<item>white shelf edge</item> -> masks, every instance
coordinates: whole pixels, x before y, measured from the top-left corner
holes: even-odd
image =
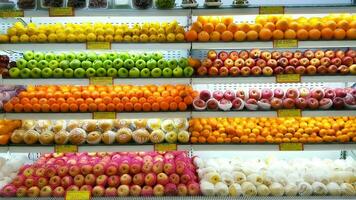
[[[30,119],[34,120],[51,119],[57,120],[64,119],[92,119],[92,113],[6,113],[4,117],[4,118],[9,119]]]
[[[114,145],[106,146],[78,146],[78,151],[81,152],[124,152],[143,151],[153,151],[154,149],[154,145],[140,145],[138,144],[128,145],[112,144]]]
[[[9,146],[8,148],[10,153],[53,153],[54,151],[54,146]]]
[[[4,85],[89,85],[89,79],[85,79],[69,78],[71,79],[59,78],[41,79],[42,78],[36,79],[21,79],[13,78],[15,79],[9,78],[5,79],[2,79]]]
[[[8,146],[4,146],[0,145],[0,153],[7,153],[9,151],[9,147]]]
[[[213,145],[205,144],[193,144],[192,147],[193,151],[279,151],[279,145],[277,144],[220,144],[216,145],[212,144]],[[356,150],[356,143],[354,144],[304,144],[304,151],[322,151],[343,150]]]
[[[121,79],[118,78],[114,79],[114,84],[133,84],[137,85],[152,84],[156,84],[160,85],[165,84],[190,84],[191,80],[191,78],[139,78],[133,79],[127,78]]]
[[[273,42],[269,41],[265,42],[255,41],[257,42],[193,42],[192,45],[192,49],[195,50],[214,49],[249,49],[258,48],[262,49],[273,48]]]
[[[158,118],[188,118],[191,116],[191,112],[134,112],[132,113],[117,113],[116,116],[117,119],[141,119]]]
[[[326,111],[320,110],[304,110],[306,111],[302,111],[302,116],[305,117],[321,117],[323,116],[328,117],[326,116],[333,117],[339,117],[346,116],[344,117],[352,116],[356,116],[356,110],[324,110]]]
[[[277,117],[277,112],[275,111],[224,111],[193,111],[192,114],[192,118],[198,118],[217,117],[229,117],[227,118],[234,117]]]
[[[298,41],[298,48],[333,48],[350,47],[356,47],[356,40],[331,40],[325,41],[321,40],[319,41]]]
[[[191,45],[191,43],[184,42],[180,43],[170,43],[166,42],[168,43],[112,43],[112,45],[111,49],[114,50],[186,50],[190,49]]]

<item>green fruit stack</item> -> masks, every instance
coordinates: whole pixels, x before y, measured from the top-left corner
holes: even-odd
[[[162,53],[147,53],[135,54],[124,52],[119,53],[114,52],[98,54],[94,52],[62,53],[47,53],[28,51],[23,54],[23,58],[16,60],[16,67],[12,67],[9,71],[10,78],[88,78],[92,77],[135,78],[147,78],[151,77],[156,78],[163,77],[168,78],[173,77],[177,78],[184,77],[191,77],[194,73],[194,69],[188,65],[188,58],[171,59],[165,60]]]

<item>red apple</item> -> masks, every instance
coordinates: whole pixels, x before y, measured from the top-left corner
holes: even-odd
[[[218,101],[215,99],[209,99],[207,102],[207,106],[208,110],[218,110]]]
[[[278,64],[276,60],[275,59],[271,59],[267,61],[267,66],[271,67],[272,68],[278,67],[277,66]]]
[[[281,58],[277,60],[278,66],[286,67],[289,63],[288,59],[284,57],[281,57]]]
[[[277,51],[273,51],[271,55],[272,55],[272,59],[279,60],[277,59],[281,58],[282,54],[281,53]]]
[[[341,50],[337,50],[335,53],[335,56],[341,59],[345,57],[345,52]]]
[[[295,70],[296,74],[305,74],[306,72],[306,68],[303,66],[297,66]]]
[[[284,68],[280,66],[276,67],[272,70],[274,70],[274,74],[278,74],[276,75],[280,74],[283,74],[284,72]]]
[[[350,73],[350,69],[345,65],[340,65],[338,68],[338,72],[341,74],[345,74],[343,75],[348,74]]]
[[[229,75],[233,76],[234,77],[238,76],[240,73],[240,69],[239,68],[234,66],[235,67],[231,67],[229,70]]]
[[[213,61],[207,58],[206,58],[202,60],[202,62],[201,66],[208,68],[212,66],[213,65]]]
[[[347,94],[344,88],[337,88],[334,90],[335,92],[336,97],[339,97],[344,98],[346,95]]]
[[[311,75],[315,75],[317,71],[317,68],[315,67],[316,66],[310,65],[306,67],[306,70],[307,74]]]
[[[342,60],[339,58],[332,58],[331,60],[331,64],[338,66],[340,66],[342,64]]]
[[[221,51],[220,53],[219,51],[218,58],[221,59],[223,61],[225,61],[229,56],[229,54],[225,51]]]
[[[250,75],[250,71],[251,71],[249,67],[242,67],[240,71],[240,72],[242,76],[246,76]]]
[[[309,60],[313,58],[314,58],[314,52],[311,50],[306,50],[304,53],[304,57],[308,58]]]
[[[295,107],[295,103],[294,99],[290,98],[286,98],[284,99],[283,100],[283,107],[287,109],[291,109]]]
[[[299,61],[300,64],[306,67],[310,64],[310,62],[308,58],[301,58]]]
[[[318,109],[319,107],[319,103],[317,99],[313,98],[308,98],[307,101],[308,107],[311,109]]]
[[[283,51],[282,53],[282,57],[284,57],[288,59],[294,58],[293,57],[293,53],[292,52],[287,50],[288,51]]]
[[[303,57],[303,53],[300,51],[298,50],[294,52],[293,56],[294,58],[301,59]]]
[[[229,75],[229,69],[226,67],[221,67],[219,70],[219,76],[225,77]]]
[[[260,67],[256,66],[254,66],[253,68],[252,66],[251,73],[256,76],[261,75],[262,71],[262,69]]]
[[[344,102],[343,98],[339,97],[335,97],[333,100],[333,107],[336,109],[340,109],[344,108]]]
[[[252,68],[254,65],[255,67],[255,63],[254,59],[250,58],[249,58],[245,60],[245,66]]]
[[[281,99],[277,98],[272,98],[271,103],[271,107],[274,109],[281,109],[283,107],[283,103]]]
[[[307,108],[308,104],[306,100],[306,99],[299,97],[301,98],[297,98],[295,101],[295,104],[298,109],[303,109]]]
[[[325,53],[325,56],[331,59],[335,57],[335,52],[331,50],[327,50]]]
[[[304,87],[300,88],[299,87],[299,92],[300,96],[299,94],[300,97],[305,97],[309,96],[310,90],[308,88]]]
[[[289,66],[291,65],[285,67],[285,73],[288,74],[295,74],[295,67],[293,66]]]
[[[330,65],[328,68],[328,73],[331,74],[336,74],[338,70],[338,67],[335,65]]]
[[[212,66],[218,68],[222,67],[223,65],[224,67],[224,61],[220,59],[216,59],[216,61],[215,59]]]
[[[324,51],[321,50],[317,50],[315,53],[315,58],[316,58],[320,59],[324,57],[325,55]]]
[[[232,102],[232,109],[237,110],[242,110],[244,106],[244,101],[240,98],[235,98]]]
[[[247,51],[243,50],[239,52],[239,58],[241,58],[245,60],[249,58],[249,53]]]
[[[210,99],[211,98],[211,94],[209,90],[202,90],[201,92],[200,90],[199,98],[204,101],[206,101]]]
[[[216,51],[213,50],[209,50],[207,55],[209,59],[213,61],[214,60],[217,58],[217,54]]]
[[[324,98],[326,98],[333,99],[336,95],[335,91],[334,90],[330,88],[326,88],[325,90],[324,88],[324,95],[325,93]]]
[[[229,58],[232,59],[234,61],[238,59],[239,57],[239,56],[238,52],[234,51],[232,51],[231,53],[230,51]]]
[[[231,59],[229,58],[224,61],[224,66],[228,68],[230,68],[234,66],[234,61]]]
[[[265,110],[270,110],[271,108],[271,104],[269,100],[267,99],[262,99],[256,103],[258,104],[258,105],[260,109]]]
[[[332,105],[332,100],[328,98],[324,98],[320,100],[319,103],[319,107],[322,109],[329,109]]]
[[[253,49],[249,52],[251,53],[249,54],[251,58],[255,59],[260,58],[261,54],[261,51],[258,49]]]
[[[317,70],[318,74],[327,74],[328,72],[328,68],[326,66],[322,65],[321,65],[317,67]]]
[[[221,91],[214,91],[213,94],[213,98],[214,98],[219,101],[224,98],[224,93]]]
[[[350,49],[346,51],[346,56],[349,56],[353,58],[356,57],[356,51],[352,49]]]
[[[289,64],[296,67],[297,66],[299,65],[299,59],[295,58],[293,58],[289,60]]]
[[[311,97],[316,99],[318,100],[322,100],[320,99],[324,98],[325,93],[324,92],[322,88],[316,88],[312,90],[310,94],[311,94]]]
[[[199,110],[204,110],[206,107],[206,102],[200,99],[195,99],[193,102],[194,109],[195,108]]]
[[[267,64],[267,62],[263,59],[257,59],[256,64],[258,66],[262,68],[266,66]]]
[[[255,99],[251,99],[251,98],[247,100],[245,106],[248,110],[257,110],[258,108],[257,100]]]
[[[219,73],[219,71],[217,67],[210,67],[208,71],[209,76],[217,76]]]
[[[321,65],[330,66],[331,62],[330,58],[326,57],[322,57],[320,60],[320,63]]]
[[[197,69],[197,74],[200,76],[206,76],[208,72],[207,68],[202,66]]]
[[[346,57],[342,58],[342,64],[347,66],[351,66],[353,63],[353,58],[348,56],[344,56]]]
[[[299,97],[299,91],[296,89],[288,89],[286,92],[286,98],[290,98],[295,99]]]
[[[273,74],[273,69],[270,67],[264,67],[262,70],[263,75],[268,76],[272,76]]]
[[[279,98],[280,98],[280,99],[284,97],[284,95],[285,95],[283,90],[279,88],[275,88],[277,89],[274,89],[274,97]]]
[[[236,93],[236,97],[241,99],[244,100],[246,99],[246,95],[244,91],[242,90],[238,90]]]
[[[314,58],[310,60],[310,64],[316,66],[317,68],[320,64],[320,60],[316,58]]]
[[[270,60],[272,58],[272,54],[270,52],[266,51],[262,51],[261,54],[261,58],[265,60],[266,61]]]
[[[273,91],[272,90],[268,88],[264,88],[263,90],[262,88],[262,97],[260,98],[265,99],[271,99],[274,95]]]
[[[249,98],[252,99],[259,100],[261,97],[261,93],[259,89],[250,89],[249,92]]]
[[[223,97],[228,100],[231,101],[233,101],[236,97],[235,92],[234,92],[231,90],[227,90],[226,92],[225,90]]]
[[[237,67],[241,68],[245,66],[245,61],[241,58],[237,58],[239,59],[235,60],[234,65]]]

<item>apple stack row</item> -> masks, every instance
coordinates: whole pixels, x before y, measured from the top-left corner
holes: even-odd
[[[87,144],[91,145],[103,143],[104,144],[127,144],[132,142],[137,144],[152,143],[161,143],[165,142],[170,143],[188,143],[190,135],[187,131],[188,127],[188,123],[186,119],[154,119],[146,120],[71,120],[70,121],[60,120],[51,121],[47,120],[22,120],[22,126],[11,134],[11,143],[16,144],[24,144],[31,145],[35,144],[48,145],[56,144],[61,145],[69,144],[78,145]]]
[[[257,159],[251,158],[243,159],[238,157],[228,158],[214,158],[204,159],[197,157],[194,160],[200,180],[200,187],[203,195],[212,196],[279,196],[352,196],[356,195],[356,189],[355,185],[356,177],[354,171],[356,167],[356,161],[352,159],[342,160],[335,160],[315,158],[307,158],[281,159],[275,158]]]
[[[9,64],[9,69],[3,69],[2,76],[13,78],[79,78],[102,77],[137,78],[139,77],[144,78],[155,77],[153,78],[164,77],[168,78],[173,77],[191,77],[194,73],[194,69],[188,65],[188,59],[186,58],[170,59],[166,60],[162,53],[131,53],[123,52],[119,53],[115,52],[105,53],[98,54],[94,52],[79,52],[75,53],[71,52],[65,53],[54,53],[50,52],[46,53],[41,52],[25,51],[22,58],[10,62],[6,55],[1,55]],[[3,65],[7,65],[5,61]]]
[[[217,90],[212,92],[208,90],[204,90],[200,91],[199,95],[200,96],[193,101],[193,105],[196,110],[221,110],[225,111],[234,110],[242,110],[246,108],[248,110],[267,110],[290,109],[298,108],[299,109],[313,109],[311,110],[322,109],[324,110],[329,109],[356,109],[356,89],[352,88],[309,88],[303,87],[301,88],[293,88],[285,89],[277,88],[273,90],[269,88],[259,89],[250,89],[247,91],[242,89],[235,91],[231,90],[221,91]]]
[[[154,152],[140,153],[88,153],[46,154],[42,156],[32,165],[24,165],[10,184],[4,186],[1,190],[1,196],[6,197],[64,197],[66,191],[87,191],[91,193],[91,196],[96,197],[154,196],[193,196],[201,194],[195,167],[192,161],[185,152],[173,151],[175,152],[158,153]]]
[[[300,74],[313,75],[336,74],[340,74],[344,75],[349,74],[356,74],[356,51],[352,49],[344,50],[309,50],[301,51],[297,50],[292,52],[288,50],[284,51],[271,51],[265,50],[254,49],[250,50],[234,51],[229,52],[223,51],[217,52],[213,50],[208,51],[207,57],[201,60],[201,66],[198,67],[196,72],[198,76],[230,76],[234,77],[239,76],[270,76],[280,74]]]

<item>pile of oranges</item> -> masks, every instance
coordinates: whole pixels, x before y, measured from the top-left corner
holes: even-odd
[[[186,39],[188,41],[198,41],[202,42],[215,41],[223,41],[227,42],[232,41],[254,41],[259,40],[266,41],[270,40],[287,39],[310,40],[331,40],[356,39],[356,15],[344,14],[334,14],[323,17],[314,17],[308,18],[302,17],[295,19],[287,15],[258,15],[253,24],[245,23],[234,23],[234,18],[229,16],[221,17],[213,17],[199,16],[196,21],[192,24],[190,30],[185,33]]]
[[[0,120],[0,145],[4,145],[7,144],[13,131],[18,128],[21,127],[22,123],[21,120]]]
[[[189,123],[189,130],[191,133],[190,143],[194,143],[276,143],[298,143],[310,143],[351,142],[349,141],[356,142],[356,117],[305,117],[301,118],[201,118],[191,119]]]
[[[89,86],[28,86],[26,91],[22,91],[18,96],[14,97],[4,105],[5,112],[105,112],[130,112],[169,111],[186,111],[197,94],[190,86],[184,85],[162,85],[158,86],[154,85],[138,86],[126,85],[104,86],[97,86],[91,85]]]

